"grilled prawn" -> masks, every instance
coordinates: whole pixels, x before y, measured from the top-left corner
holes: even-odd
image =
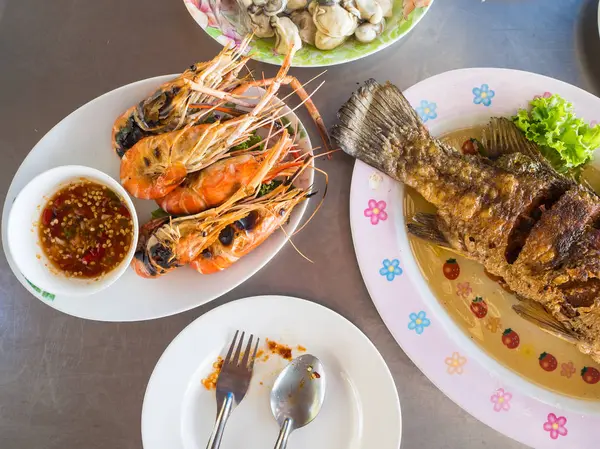
[[[279,202],[273,203],[265,207],[251,211],[247,216],[223,228],[217,240],[201,252],[199,256],[190,263],[191,267],[202,274],[209,274],[224,270],[264,242],[273,232],[286,223],[295,204],[303,200],[306,196],[296,196],[293,201]]]
[[[236,196],[219,208],[211,209],[196,215],[174,219],[165,218],[152,221],[143,227],[134,260],[132,264],[137,274],[147,278],[155,278],[185,264],[191,264],[193,268],[202,273],[212,273],[226,268],[260,244],[279,227],[286,222],[293,208],[309,196],[306,191],[287,183],[279,186],[262,197],[249,199],[235,204]]]
[[[248,36],[237,48],[225,47],[213,60],[194,64],[182,74],[158,87],[151,95],[127,110],[117,118],[113,126],[112,135],[113,148],[120,157],[127,153],[133,146],[143,138],[181,129],[187,126],[199,123],[213,110],[228,101],[241,106],[250,106],[241,96],[249,87],[272,87],[274,94],[282,84],[289,85],[302,100],[317,126],[326,149],[329,149],[329,139],[325,125],[317,109],[299,81],[294,77],[283,74],[271,79],[251,80],[250,74],[240,77],[239,75],[249,58],[243,55],[250,41]],[[289,62],[293,56],[292,51],[287,58]],[[289,63],[284,71],[288,71]]]
[[[302,163],[301,159],[287,162],[282,161],[294,144],[285,129],[280,139],[269,149],[265,151],[245,151],[221,160],[200,171],[189,175],[183,182],[167,195],[157,200],[158,205],[165,211],[173,215],[195,214],[224,203],[242,186],[246,185],[256,176],[262,176],[261,183],[267,183],[278,177],[292,175]]]
[[[190,109],[190,105],[196,103],[217,103],[214,97],[199,90],[193,86],[202,86],[224,92],[232,91],[245,81],[239,78],[239,73],[249,58],[242,55],[247,48],[250,40],[246,38],[238,48],[226,47],[211,61],[194,64],[182,74],[158,87],[151,95],[126,111],[115,121],[112,133],[113,147],[117,154],[121,157],[142,138],[178,129],[195,121],[206,112],[198,109]]]
[[[122,158],[120,176],[122,185],[135,197],[145,199],[157,199],[166,195],[181,183],[187,175],[198,171],[225,157],[230,148],[247,140],[258,129],[274,122],[280,117],[283,107],[281,103],[273,105],[275,95],[290,66],[293,53],[289,53],[285,59],[273,83],[269,85],[254,107],[248,112],[227,120],[187,127],[181,130],[145,138],[136,143]]]

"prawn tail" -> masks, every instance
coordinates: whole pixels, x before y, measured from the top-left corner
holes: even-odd
[[[155,187],[152,198],[148,199],[156,199],[165,196],[183,182],[188,172],[185,165],[181,163],[175,163],[167,168],[158,178],[157,182],[155,183]]]
[[[202,212],[210,207],[205,198],[193,188],[188,186],[184,184],[177,187],[165,196],[156,200],[157,205],[163,210],[172,215],[187,215]]]

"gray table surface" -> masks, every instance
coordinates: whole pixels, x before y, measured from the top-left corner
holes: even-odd
[[[378,347],[395,377],[403,410],[403,448],[519,448],[523,446],[486,427],[445,397],[413,364],[394,341],[378,315],[363,284],[353,251],[348,218],[349,189],[353,160],[338,153],[334,160],[319,163],[330,175],[329,193],[324,207],[307,229],[295,238],[296,245],[316,262],[310,265],[288,245],[267,266],[247,282],[213,302],[177,316],[139,323],[117,324],[84,321],[57,312],[28,294],[14,277],[3,255],[0,259],[0,449],[140,448],[140,411],[147,381],[159,356],[174,337],[195,318],[222,304],[243,297],[262,294],[283,294],[301,297],[326,305],[356,323]],[[210,59],[221,48],[198,27],[179,0],[0,0],[0,155],[0,189],[3,199],[16,169],[35,143],[55,124],[74,109],[105,92],[137,80],[178,71],[196,61]],[[328,124],[333,123],[337,109],[362,80],[373,77],[394,82],[402,89],[437,73],[464,67],[507,67],[542,73],[576,85],[596,94],[600,94],[600,66],[596,0],[487,0],[436,0],[430,12],[406,38],[384,51],[363,60],[329,69],[323,78],[328,82],[314,99]],[[291,73],[307,81],[320,69],[293,69]],[[273,75],[274,67],[252,63],[253,68]]]

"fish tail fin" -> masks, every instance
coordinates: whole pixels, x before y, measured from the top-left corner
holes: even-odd
[[[396,173],[396,167],[398,163],[399,149],[409,146],[417,140],[431,139],[428,132],[421,122],[418,115],[398,88],[389,82],[383,85],[378,83],[373,79],[368,79],[351,97],[341,108],[338,113],[339,123],[332,128],[332,136],[344,152],[388,174]]]

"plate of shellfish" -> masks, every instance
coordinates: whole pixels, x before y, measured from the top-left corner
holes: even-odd
[[[324,192],[314,189],[314,155],[306,130],[293,111],[285,105],[282,85],[293,84],[292,94],[298,94],[324,139],[323,149],[328,147],[327,133],[314,104],[298,80],[286,74],[290,66],[289,57],[274,78],[254,80],[251,75],[240,75],[248,59],[232,47],[227,47],[211,61],[196,63],[180,75],[161,76],[126,85],[92,100],[63,119],[36,144],[18,170],[12,182],[4,204],[2,234],[3,245],[9,265],[24,287],[46,304],[73,316],[104,321],[137,321],[171,315],[196,307],[221,295],[245,281],[267,263],[299,229],[308,201],[315,201],[317,209]],[[15,235],[25,240],[29,257],[23,257],[23,245],[13,243]],[[58,182],[56,172],[69,175],[67,184]]]
[[[402,38],[417,25],[432,4],[434,0],[309,0],[184,0],[185,6],[198,25],[209,35],[223,45],[234,43],[239,46],[246,34],[252,34],[254,38],[250,44],[250,54],[253,59],[279,65],[292,49],[296,52],[293,65],[299,67],[318,67],[345,63],[365,57],[387,47]]]
[[[491,427],[531,447],[596,448],[600,415],[600,225],[600,152],[599,99],[581,89],[541,75],[507,69],[464,69],[444,73],[425,80],[402,92],[390,82],[366,81],[339,111],[340,120],[331,133],[332,139],[343,151],[358,159],[353,172],[350,206],[350,220],[357,259],[372,300],[397,342],[429,379],[461,407]]]

